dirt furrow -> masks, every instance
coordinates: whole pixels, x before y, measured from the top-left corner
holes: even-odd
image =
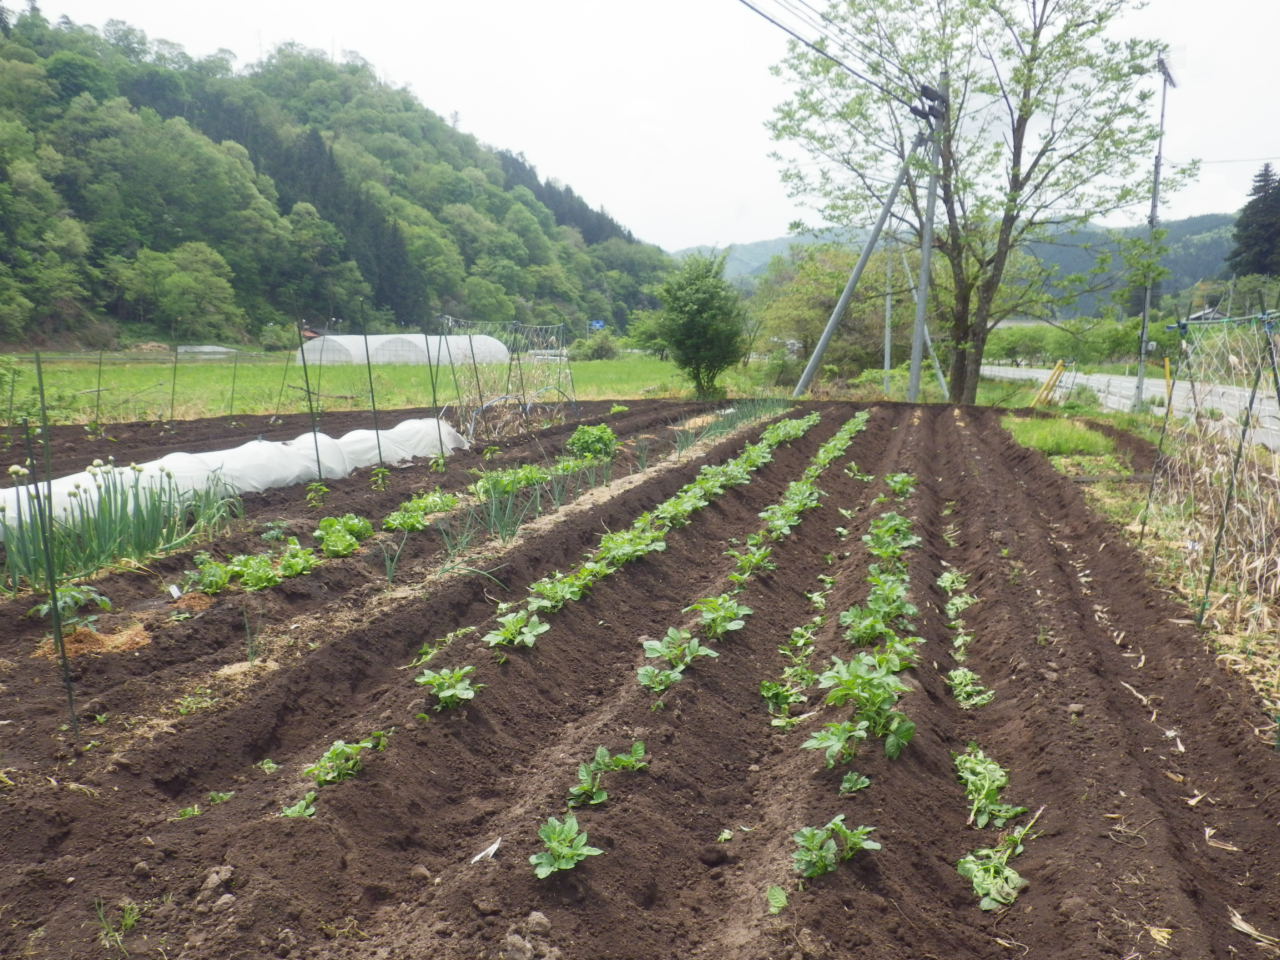
[[[1206,842],[1204,828],[1230,825],[1235,836],[1266,837],[1266,818],[1242,808],[1257,803],[1257,793],[1238,796],[1240,773],[1270,759],[1243,747],[1241,718],[1214,717],[1211,705],[1243,695],[1242,685],[1217,670],[1194,631],[1173,621],[1185,617],[1141,575],[1139,559],[1090,513],[1076,490],[1037,455],[1018,449],[985,413],[964,433],[970,476],[983,476],[986,498],[962,490],[960,503],[985,501],[985,513],[973,526],[973,535],[987,540],[993,529],[1002,531],[1003,586],[989,556],[973,589],[1006,595],[1008,603],[985,602],[972,610],[974,666],[1002,695],[986,712],[992,752],[1010,767],[1016,799],[1031,806],[1049,805],[1040,825],[1045,835],[1030,844],[1020,867],[1034,883],[1002,928],[1016,940],[1033,943],[1054,933],[1061,957],[1132,956],[1164,938],[1175,957],[1229,956],[1247,941],[1227,928],[1228,911],[1253,900],[1238,878],[1277,874],[1262,849],[1227,851]],[[1200,789],[1212,796],[1199,810],[1194,799]],[[1001,529],[1000,517],[1018,517],[1018,524]],[[1130,645],[1139,638],[1146,657]],[[1189,780],[1179,770],[1195,769]]]

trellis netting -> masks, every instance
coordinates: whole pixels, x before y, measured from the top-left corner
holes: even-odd
[[[406,333],[363,336],[359,335],[330,335],[317,337],[305,343],[295,354],[296,358],[312,365],[362,364],[366,362],[366,340],[368,361],[375,364],[430,364],[436,366],[483,364],[509,364],[510,353],[506,345],[494,337],[485,335],[461,335],[433,336]]]
[[[396,467],[416,458],[433,458],[470,445],[455,429],[443,420],[425,418],[407,420],[390,429],[378,431],[360,429],[336,438],[320,433],[305,433],[289,441],[254,440],[231,449],[202,453],[174,453],[133,467],[139,486],[190,494],[220,485],[228,495],[258,492],[317,480],[342,478],[357,469],[383,463]],[[64,520],[75,512],[76,503],[96,489],[98,465],[86,471],[52,480],[50,502],[55,520]],[[31,484],[0,489],[0,539],[36,491]],[[45,496],[45,484],[39,483],[39,496]]]
[[[1269,633],[1276,628],[1272,618],[1280,597],[1280,452],[1280,371],[1277,367],[1277,314],[1186,325],[1174,395],[1167,411],[1162,447],[1168,454],[1159,460],[1152,482],[1148,530],[1179,553],[1188,593],[1195,599],[1198,613],[1243,633]],[[1176,541],[1167,529],[1183,531]]]

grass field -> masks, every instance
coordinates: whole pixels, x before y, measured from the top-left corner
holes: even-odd
[[[234,362],[180,357],[175,365],[172,354],[150,356],[131,354],[97,355],[47,355],[42,362],[51,421],[87,423],[200,418],[209,416],[294,413],[307,411],[304,371],[290,353],[251,356]],[[462,366],[435,370],[419,365],[378,365],[373,368],[373,388],[379,410],[456,403],[462,394],[489,400],[507,394],[531,396],[545,386],[544,395],[555,396],[557,389],[571,390],[578,399],[606,399],[690,397],[692,388],[672,362],[634,353],[614,360],[574,362],[557,382],[554,365],[526,361],[522,369],[500,365]],[[307,369],[319,411],[369,409],[369,373],[363,365],[334,365]],[[0,422],[11,423],[27,416],[38,417],[34,361],[24,358],[17,362],[18,377],[0,395]],[[791,388],[772,385],[762,363],[731,367],[720,380],[729,398],[788,396]],[[1036,386],[984,381],[977,398],[980,405],[1016,407],[1027,405]],[[940,402],[943,396],[931,378],[923,384],[923,402]],[[854,398],[868,401],[882,398],[875,388]],[[848,396],[818,387],[816,396]]]

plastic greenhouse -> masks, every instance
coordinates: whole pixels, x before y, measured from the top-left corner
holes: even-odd
[[[489,335],[463,335],[431,336],[405,333],[397,334],[369,335],[367,339],[369,361],[376,364],[431,364],[436,366],[466,364],[507,364],[510,359],[509,351],[501,341]],[[298,360],[304,357],[308,365],[363,364],[366,360],[366,337],[359,335],[327,335],[310,340],[298,352]]]

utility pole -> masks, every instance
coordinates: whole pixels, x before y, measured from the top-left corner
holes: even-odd
[[[883,204],[880,213],[856,265],[808,363],[793,392],[793,398],[799,398],[807,391],[819,367],[831,339],[843,316],[887,221],[897,196],[908,175],[911,159],[917,150],[930,141],[930,134],[920,131],[906,153],[897,178]],[[940,147],[938,124],[946,115],[946,73],[942,77],[943,93],[923,84],[919,92],[927,106],[910,106],[911,114],[930,123],[936,148]],[[931,197],[936,194],[936,173],[932,182]],[[933,167],[936,172],[938,148],[934,149]],[[931,222],[933,205],[931,200],[929,216]]]
[[[1155,254],[1155,235],[1158,224],[1158,216],[1166,101],[1169,87],[1177,87],[1163,56],[1158,56],[1157,65],[1162,75],[1162,90],[1158,144],[1154,165],[1152,194],[1148,236],[1150,253]],[[1154,280],[1149,272],[1145,289],[1139,348],[1138,367],[1132,411],[1137,412],[1142,408],[1144,397],[1145,366],[1147,357],[1150,311]],[[1150,269],[1154,272],[1154,263]]]
[[[896,180],[884,202],[877,220],[863,248],[862,253],[849,279],[810,359],[793,392],[793,398],[799,398],[807,391],[819,367],[831,339],[847,309],[857,285],[883,230],[899,191],[906,179],[911,158],[917,149],[928,140],[922,131],[917,136],[908,151]]]
[[[893,261],[892,256],[886,256],[884,307],[883,387],[886,398],[890,396],[890,376],[892,351],[891,334],[891,318],[893,293],[892,289]]]
[[[919,400],[921,369],[924,347],[926,316],[933,241],[933,222],[935,214],[943,131],[947,113],[948,97],[948,74],[944,71],[940,78],[940,88],[937,92],[927,87],[921,87],[921,94],[930,102],[926,112],[932,127],[932,145],[930,153],[930,171],[925,213],[921,237],[921,263],[917,294],[915,326],[913,332],[908,400],[913,403]]]

